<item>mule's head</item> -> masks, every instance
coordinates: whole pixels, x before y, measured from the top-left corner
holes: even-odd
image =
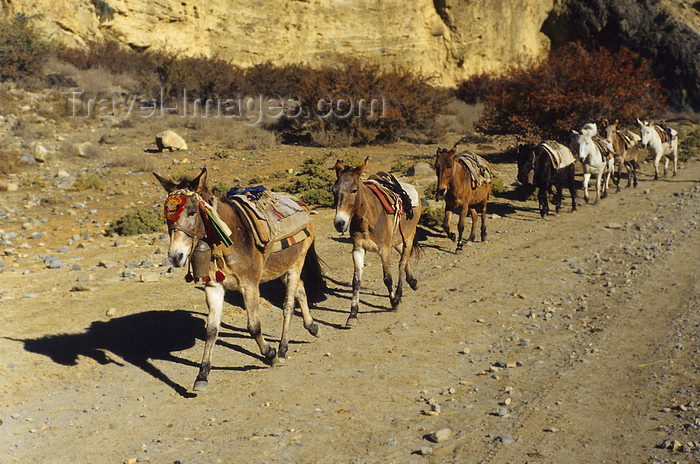
[[[170,241],[168,256],[175,267],[181,267],[185,266],[189,257],[192,252],[197,241],[205,236],[205,227],[200,215],[200,202],[202,202],[202,196],[209,193],[206,187],[207,172],[206,168],[193,180],[184,179],[177,183],[162,177],[154,172],[154,176],[156,177],[168,194],[164,207],[164,211],[168,227]]]
[[[535,152],[535,146],[531,144],[523,144],[518,147],[517,159],[518,169],[517,179],[522,184],[534,184],[534,178]]]
[[[437,177],[436,198],[437,202],[443,200],[446,194],[449,183],[453,176],[455,164],[456,146],[450,149],[444,149],[438,148],[436,152],[435,168]]]
[[[617,130],[617,128],[618,120],[617,120],[613,123],[608,123],[607,120],[603,120],[605,121],[603,132],[604,137],[608,140],[612,142],[614,134],[616,134]]]
[[[365,168],[369,157],[367,157],[364,161],[354,168],[345,167],[340,160],[337,160],[335,168],[337,179],[333,187],[333,192],[336,208],[336,213],[334,219],[334,226],[338,232],[344,232],[348,229],[354,210],[357,196],[360,186],[360,178]]]
[[[572,131],[572,138],[573,142],[572,144],[575,149],[571,151],[578,154],[578,159],[583,163],[589,155],[593,149],[594,144],[590,132],[583,132]]]
[[[650,142],[652,137],[653,128],[653,124],[649,122],[643,122],[637,119],[638,124],[640,128],[640,132],[641,140],[640,142],[642,147],[645,149]]]

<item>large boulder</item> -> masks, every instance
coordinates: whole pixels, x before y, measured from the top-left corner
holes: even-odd
[[[159,152],[167,149],[171,151],[178,150],[187,150],[188,148],[186,143],[184,139],[172,130],[167,130],[156,135],[156,142]]]

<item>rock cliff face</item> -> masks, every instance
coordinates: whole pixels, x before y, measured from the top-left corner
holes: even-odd
[[[115,38],[139,50],[166,47],[193,55],[219,55],[244,66],[269,61],[278,64],[295,63],[324,64],[346,55],[410,69],[428,77],[433,84],[450,86],[474,73],[501,69],[519,59],[540,57],[549,50],[549,41],[540,28],[553,4],[553,0],[479,0],[473,1],[451,0],[138,0],[0,0],[6,13],[42,14],[37,23],[49,34],[68,44],[79,45],[86,41],[109,37]]]
[[[550,48],[565,41],[576,40],[612,47],[623,44],[653,60],[671,93],[671,104],[677,109],[689,106],[700,112],[700,14],[696,2],[683,0],[285,0],[0,0],[4,14],[42,15],[35,21],[48,34],[70,45],[80,45],[90,40],[114,38],[138,50],[164,47],[191,55],[218,55],[244,66],[270,61],[275,64],[302,63],[313,65],[328,64],[344,56],[375,61],[390,67],[399,66],[427,77],[433,85],[451,86],[476,73],[502,70],[513,64],[544,56]]]
[[[669,102],[672,108],[679,110],[689,107],[700,112],[700,11],[698,2],[673,0],[559,0],[541,29],[551,38],[553,48],[570,40],[579,40],[585,43],[613,48],[624,45],[653,61],[655,72],[664,78],[664,86],[670,91]]]

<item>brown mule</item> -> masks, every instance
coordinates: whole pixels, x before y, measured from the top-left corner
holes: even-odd
[[[399,207],[394,214],[388,213],[380,198],[368,185],[360,180],[368,159],[354,168],[347,168],[338,160],[335,166],[337,178],[333,190],[336,206],[334,225],[337,231],[342,232],[349,230],[353,245],[352,255],[354,264],[353,285],[353,294],[350,313],[345,326],[350,327],[357,325],[357,319],[361,279],[366,251],[376,251],[380,255],[383,269],[384,281],[389,293],[392,310],[397,310],[401,301],[404,274],[412,289],[417,289],[417,281],[410,271],[409,259],[414,245],[416,228],[421,212],[421,208],[415,188],[408,184],[400,183],[404,191],[411,199],[412,207],[411,211],[406,211]],[[398,283],[394,291],[390,265],[391,248],[396,248],[400,254]]]
[[[213,250],[208,272],[204,277],[206,302],[209,310],[206,328],[206,338],[202,362],[193,390],[202,390],[207,387],[212,355],[220,326],[225,290],[239,290],[242,294],[248,321],[246,327],[257,343],[261,353],[270,364],[279,364],[284,362],[288,348],[288,333],[296,299],[300,307],[305,328],[315,337],[319,329],[310,314],[308,301],[319,301],[325,288],[319,261],[314,248],[314,225],[312,221],[306,225],[309,235],[304,239],[279,251],[272,251],[272,246],[262,251],[256,244],[249,223],[242,217],[242,213],[224,198],[216,200],[206,185],[207,172],[204,168],[199,176],[192,180],[185,179],[177,184],[154,173],[168,194],[165,207],[170,239],[168,255],[176,268],[185,266],[196,247],[202,242],[209,244]],[[281,278],[287,288],[284,304],[282,334],[277,351],[263,337],[258,313],[259,297],[259,283]],[[231,244],[227,246],[213,236],[211,224],[205,218],[207,208],[214,210],[229,229]]]
[[[470,174],[462,163],[455,159],[456,151],[456,146],[448,150],[437,148],[435,166],[438,182],[436,196],[437,201],[445,200],[445,215],[443,223],[443,228],[450,239],[457,242],[456,252],[463,249],[463,232],[468,211],[473,221],[471,231],[468,241],[475,241],[475,235],[478,212],[481,214],[481,240],[485,241],[487,235],[485,222],[487,204],[491,189],[491,182],[483,182],[474,189]],[[458,235],[450,231],[450,221],[452,213],[459,214]]]
[[[642,137],[628,130],[617,130],[618,120],[611,124],[606,120],[603,120],[603,124],[605,137],[612,145],[614,150],[614,170],[612,178],[619,192],[620,186],[621,173],[623,166],[626,168],[628,176],[627,189],[632,185],[636,188],[638,184],[637,177],[637,170],[644,159],[638,144]]]

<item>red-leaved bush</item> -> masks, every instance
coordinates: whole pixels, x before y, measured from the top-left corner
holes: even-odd
[[[665,110],[665,95],[659,79],[654,76],[648,62],[626,48],[613,52],[604,48],[588,50],[579,43],[572,43],[550,53],[547,59],[526,67],[511,69],[499,76],[478,75],[462,83],[458,88],[457,97],[468,103],[483,102],[485,106],[484,114],[475,127],[486,134],[517,134],[524,140],[535,141],[542,138],[553,137],[588,122],[594,122],[604,118],[631,122],[638,117],[654,116]]]

